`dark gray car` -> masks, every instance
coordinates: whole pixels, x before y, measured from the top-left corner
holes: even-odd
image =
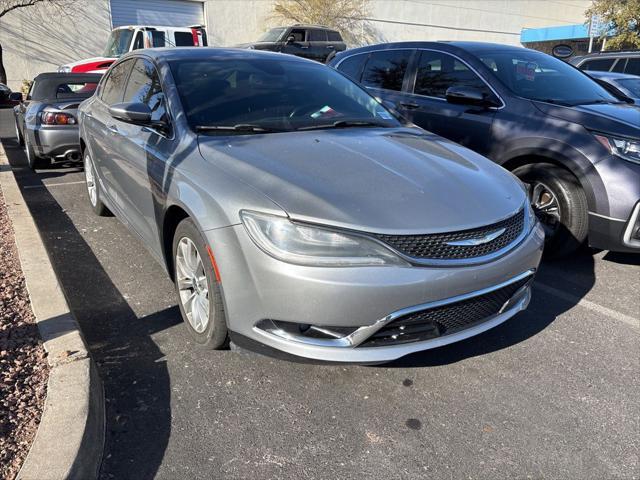
[[[300,356],[334,361],[381,362],[476,335],[512,317],[529,303],[531,282],[541,257],[544,234],[529,206],[524,186],[509,172],[470,150],[414,127],[405,127],[363,89],[325,65],[291,56],[235,49],[149,49],[124,56],[108,71],[95,96],[80,105],[80,130],[89,199],[96,214],[110,210],[134,231],[174,279],[183,319],[197,342],[214,348],[225,346],[229,332],[239,341],[248,339]]]
[[[559,256],[571,253],[587,240],[592,247],[617,251],[640,252],[640,108],[612,95],[585,73],[550,55],[520,47],[474,42],[404,42],[363,47],[338,54],[331,65],[366,87],[374,94],[419,126],[474,150],[512,171],[530,186],[532,204],[545,227],[548,253]]]
[[[624,98],[624,97],[632,99],[636,105],[640,105],[640,76],[610,72],[594,71],[588,71],[588,74],[614,95]]]
[[[96,74],[43,73],[35,78],[27,95],[14,109],[16,137],[21,146],[24,146],[30,169],[46,167],[52,160],[66,159],[71,160],[80,160],[80,154],[77,118],[77,108],[80,103],[93,94],[102,75]]]

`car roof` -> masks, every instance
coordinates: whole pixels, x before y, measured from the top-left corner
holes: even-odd
[[[521,51],[526,49],[524,47],[484,42],[460,41],[406,41],[404,42],[394,42],[371,45],[355,49],[348,50],[341,53],[341,56],[347,56],[351,53],[385,49],[411,48],[435,48],[447,51],[463,50],[470,53],[506,51]]]
[[[588,70],[585,72],[589,75],[599,78],[622,79],[638,79],[639,77],[635,75],[615,72],[601,71],[592,70]]]
[[[103,74],[89,73],[68,73],[50,72],[46,72],[38,75],[33,79],[38,81],[51,80],[61,80],[69,82],[89,82],[94,81],[98,82],[101,78]]]
[[[581,60],[584,59],[588,59],[604,57],[633,57],[640,56],[640,50],[630,50],[628,51],[612,51],[596,52],[577,57],[575,57]]]
[[[162,59],[166,60],[191,59],[195,60],[199,59],[206,60],[226,58],[247,59],[260,59],[271,58],[274,60],[292,62],[303,62],[321,65],[317,62],[292,55],[286,55],[281,53],[259,50],[236,48],[200,47],[181,47],[179,48],[155,48],[135,50],[124,55],[120,59],[142,56],[146,56],[156,60]]]

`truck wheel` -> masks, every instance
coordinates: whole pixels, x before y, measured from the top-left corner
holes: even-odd
[[[545,231],[545,254],[551,258],[563,257],[577,250],[585,241],[588,231],[588,208],[586,196],[577,179],[568,171],[551,164],[542,163],[526,165],[517,168],[512,172],[529,186],[529,193],[532,206]]]

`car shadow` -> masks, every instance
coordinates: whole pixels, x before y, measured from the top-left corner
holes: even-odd
[[[24,197],[37,226],[72,312],[78,321],[104,385],[106,412],[106,441],[101,474],[101,478],[122,478],[135,471],[135,478],[153,478],[158,470],[168,443],[171,430],[171,393],[169,373],[163,353],[151,337],[155,333],[169,328],[181,322],[177,307],[172,307],[142,318],[138,318],[70,219],[46,188],[23,189],[25,185],[42,185],[42,181],[52,169],[46,169],[36,174],[28,169],[22,150],[13,139],[2,138],[6,153]],[[54,171],[59,176],[69,172],[62,169]]]

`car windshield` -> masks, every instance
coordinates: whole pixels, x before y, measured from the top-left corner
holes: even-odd
[[[268,58],[241,59],[236,57],[199,60],[170,60],[170,65],[188,122],[196,130],[236,129],[244,131],[286,131],[302,129],[339,128],[354,126],[376,126],[391,127],[401,125],[390,112],[359,86],[331,68],[315,63],[295,60]]]
[[[107,43],[106,49],[103,54],[104,57],[119,57],[130,50],[129,49],[133,35],[133,30],[127,29],[118,29],[112,31]]]
[[[258,40],[258,42],[277,42],[282,36],[286,29],[287,28],[274,28],[262,34],[262,36]]]
[[[593,103],[619,103],[620,101],[608,92],[594,80],[573,67],[560,60],[545,54],[524,49],[482,52],[475,55],[514,93],[523,98],[570,106]]]
[[[630,92],[634,98],[640,98],[640,78],[631,78],[627,79],[621,79],[617,82],[624,88]]]

